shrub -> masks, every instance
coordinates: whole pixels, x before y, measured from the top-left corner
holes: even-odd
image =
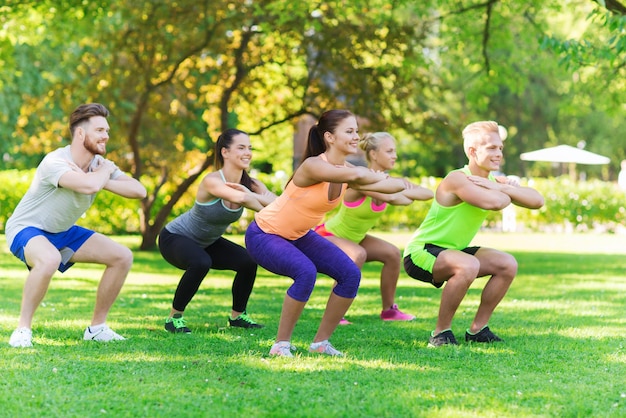
[[[4,232],[5,225],[7,220],[22,197],[26,192],[34,175],[35,171],[34,169],[30,170],[14,170],[0,171],[0,231]]]
[[[615,183],[596,180],[581,182],[572,182],[568,177],[534,179],[524,182],[541,192],[545,199],[545,206],[538,210],[530,210],[523,208],[515,208],[517,229],[539,231],[589,231],[614,232],[625,225],[626,217],[626,193],[618,189]],[[109,192],[100,192],[93,206],[85,214],[78,223],[106,234],[137,234],[140,230],[139,201],[127,199]],[[17,204],[26,191],[34,174],[34,170],[16,171],[18,170],[0,171],[0,232],[4,232],[4,225]],[[390,208],[377,225],[377,229],[386,230],[411,230],[417,228],[423,220],[430,206],[430,202],[415,202],[411,205]],[[284,175],[255,174],[273,191],[279,195],[287,179]],[[253,218],[255,212],[246,210],[240,221],[231,226],[231,233],[242,233]],[[193,201],[193,189],[175,206],[170,218],[178,215],[188,209]],[[502,212],[492,212],[487,218],[485,228],[498,229],[502,227]],[[434,191],[440,180],[431,177],[412,180]],[[154,207],[160,207],[168,198],[167,193],[163,193]],[[147,188],[151,187],[150,182],[145,182]]]

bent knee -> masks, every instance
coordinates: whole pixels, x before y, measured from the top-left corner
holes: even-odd
[[[34,257],[27,257],[27,264],[31,269],[36,270],[34,269],[44,272],[44,271],[52,274],[58,269],[62,261],[62,257],[59,251],[50,251],[48,252],[38,254]]]
[[[357,251],[354,252],[352,257],[354,262],[357,266],[363,266],[364,264],[367,260],[367,251],[363,248],[359,246]]]
[[[256,271],[258,267],[258,264],[249,256],[244,259],[242,259],[241,264],[241,269],[248,271]]]
[[[479,275],[480,270],[481,266],[480,262],[477,258],[473,257],[467,257],[460,262],[456,269],[458,275],[465,276],[472,281]]]
[[[473,283],[480,273],[480,264],[478,260],[474,258],[468,258],[458,263],[450,269],[451,276],[448,280],[459,283],[463,282],[468,287]]]
[[[299,266],[300,267],[296,271],[288,275],[293,278],[293,282],[286,293],[294,299],[303,302],[308,301],[313,291],[317,278],[317,271],[314,265],[312,263]]]
[[[204,257],[202,258],[197,258],[190,261],[186,269],[186,270],[191,271],[200,272],[205,275],[212,267],[212,260],[208,257]]]
[[[518,269],[518,263],[514,256],[513,257],[511,254],[507,254],[501,258],[502,265],[502,269],[506,272],[505,273],[513,278],[517,273]]]
[[[344,298],[355,298],[358,292],[360,284],[360,277],[358,278],[352,278],[344,280],[336,285],[333,289],[333,291],[335,294]]]
[[[315,284],[315,277],[311,280],[310,278],[306,279],[301,278],[294,281],[287,291],[287,294],[294,299],[300,302],[307,302],[312,294]]]
[[[332,291],[337,295],[346,298],[352,298],[356,297],[360,285],[361,277],[361,273],[358,268],[354,270],[350,270],[347,274],[340,278],[336,278],[337,284]]]
[[[124,246],[119,245],[114,252],[112,264],[121,267],[125,267],[129,270],[133,263],[133,254],[131,250]]]
[[[383,256],[383,260],[384,264],[391,265],[397,265],[399,266],[402,259],[402,255],[400,251],[397,247],[393,246],[391,247],[390,247],[384,252]]]

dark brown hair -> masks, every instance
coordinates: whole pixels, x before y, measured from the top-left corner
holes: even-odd
[[[324,139],[325,132],[335,133],[337,126],[344,120],[349,117],[355,117],[349,110],[333,109],[323,113],[316,124],[309,130],[307,145],[303,156],[301,162],[307,158],[312,156],[316,156],[326,151],[326,143]]]
[[[83,104],[79,106],[74,110],[70,116],[69,127],[70,131],[70,135],[73,137],[75,129],[83,122],[88,121],[92,117],[97,116],[108,117],[109,113],[108,109],[104,105],[97,103],[90,103],[88,104]]]
[[[221,169],[224,165],[224,160],[221,151],[224,148],[229,149],[233,141],[234,136],[241,134],[248,135],[246,132],[236,129],[231,128],[224,131],[218,138],[215,144],[214,155],[214,161],[215,169],[217,170]],[[241,178],[240,183],[250,190],[252,190],[252,180],[246,170],[244,170]]]

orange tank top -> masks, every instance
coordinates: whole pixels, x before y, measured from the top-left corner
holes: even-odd
[[[282,194],[267,206],[255,214],[255,220],[260,229],[267,233],[275,234],[290,240],[295,240],[302,237],[312,228],[320,224],[326,213],[335,208],[342,200],[348,185],[342,184],[340,195],[332,201],[328,200],[330,183],[324,182],[305,187],[298,187],[290,180]]]

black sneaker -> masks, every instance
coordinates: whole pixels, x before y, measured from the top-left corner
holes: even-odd
[[[431,336],[429,339],[428,347],[437,347],[445,345],[459,345],[452,331],[448,329],[448,330],[443,331],[436,335],[434,335],[434,330],[431,334]]]
[[[257,323],[249,317],[245,311],[236,318],[234,319],[228,319],[230,327],[253,328],[262,328],[265,326]]]
[[[177,313],[170,317],[166,321],[164,327],[166,331],[173,333],[191,333],[191,330],[186,326],[186,322],[181,313]]]
[[[488,326],[483,327],[478,333],[474,334],[470,334],[468,329],[465,334],[465,340],[469,342],[489,343],[494,342],[499,342],[504,341],[492,332],[491,331]]]

